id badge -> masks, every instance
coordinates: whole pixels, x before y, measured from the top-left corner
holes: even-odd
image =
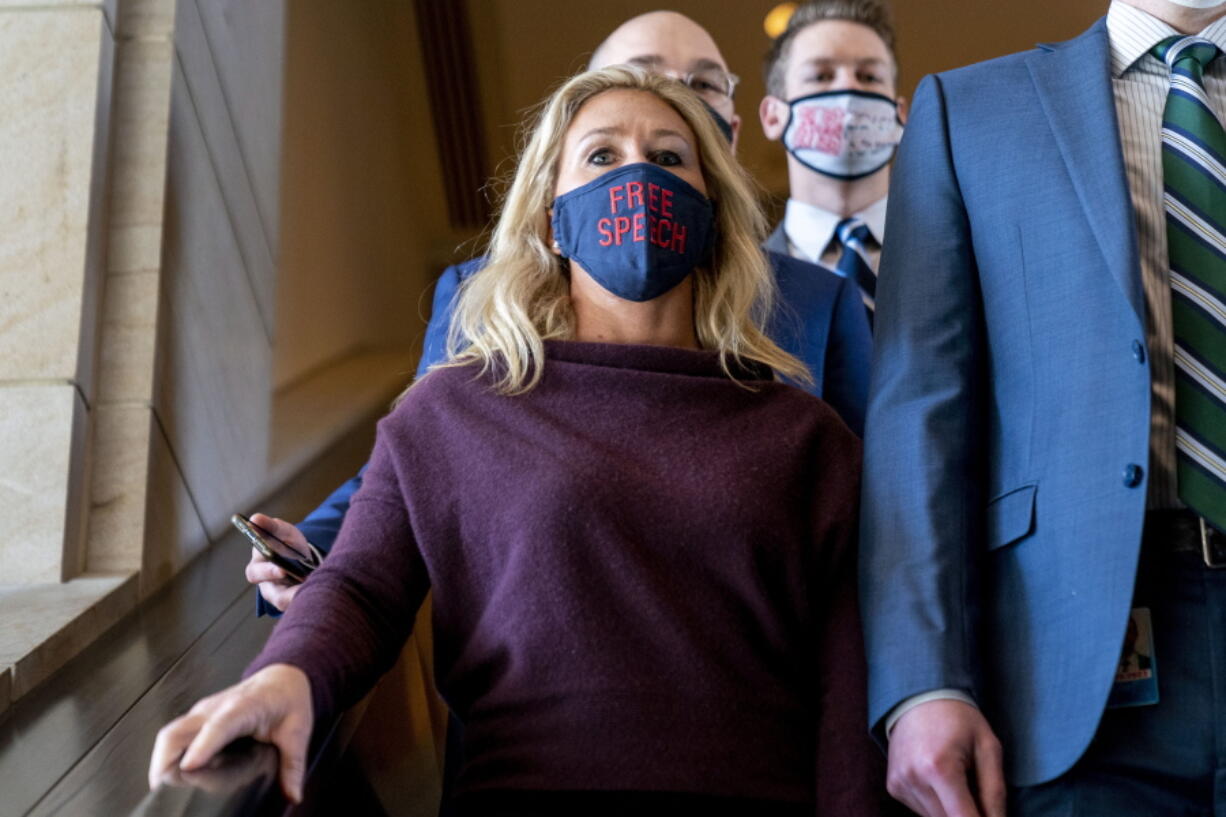
[[[1153,633],[1149,608],[1139,607],[1131,610],[1123,648],[1108,701],[1108,708],[1134,707],[1156,704],[1159,700],[1156,654],[1154,650]]]

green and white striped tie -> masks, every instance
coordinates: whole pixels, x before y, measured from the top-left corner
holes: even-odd
[[[1204,70],[1220,52],[1214,44],[1199,37],[1172,37],[1155,46],[1152,53],[1171,67],[1171,82],[1163,117],[1162,144],[1165,204],[1175,346],[1177,475],[1180,500],[1216,528],[1226,532],[1226,132],[1209,103],[1203,81]]]

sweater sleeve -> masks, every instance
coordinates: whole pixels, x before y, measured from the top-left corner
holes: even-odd
[[[816,504],[826,509],[818,523],[819,545],[826,558],[819,560],[823,568],[813,591],[826,602],[821,606],[817,663],[818,699],[816,790],[817,814],[844,817],[869,817],[892,813],[885,787],[885,765],[883,756],[866,729],[867,697],[867,670],[858,600],[856,542],[859,478],[859,444],[854,440],[836,445],[825,461]]]
[[[244,677],[274,663],[288,663],[303,670],[310,681],[316,723],[327,721],[362,698],[395,662],[411,631],[415,615],[429,587],[426,569],[413,535],[406,500],[400,485],[393,451],[382,423],[371,460],[363,478],[363,485],[354,496],[335,544],[324,563],[307,579],[259,655],[246,670]]]

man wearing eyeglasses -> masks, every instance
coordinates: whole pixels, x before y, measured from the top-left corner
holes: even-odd
[[[856,434],[862,433],[871,355],[871,337],[855,284],[825,268],[775,252],[766,252],[778,284],[780,307],[770,333],[775,342],[807,363],[816,383],[808,389],[829,402]],[[704,100],[735,150],[741,120],[734,110],[733,93],[738,78],[729,72],[719,49],[707,31],[686,16],[668,10],[642,14],[623,23],[596,48],[587,66],[592,70],[619,64],[638,65],[682,80]],[[289,543],[301,547],[309,542],[325,553],[335,539],[350,499],[361,483],[361,474],[343,485],[298,526],[257,513],[252,521]],[[436,284],[432,313],[417,374],[421,376],[432,365],[444,359],[453,300],[461,282],[482,267],[483,259],[474,259],[447,269]],[[286,609],[298,587],[287,579],[284,572],[255,552],[245,574],[250,582],[259,585],[258,608],[262,615]]]
[[[594,50],[587,68],[596,69],[619,64],[636,65],[680,80],[694,90],[707,104],[735,152],[742,120],[734,111],[733,93],[740,78],[728,71],[720,51],[708,32],[692,20],[676,12],[654,11],[631,18],[616,29]]]

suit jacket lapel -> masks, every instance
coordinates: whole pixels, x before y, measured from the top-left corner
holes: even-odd
[[[1082,36],[1031,55],[1028,64],[1040,101],[1095,237],[1109,268],[1143,325],[1145,311],[1134,217],[1120,141],[1111,78],[1110,46],[1104,18]]]

